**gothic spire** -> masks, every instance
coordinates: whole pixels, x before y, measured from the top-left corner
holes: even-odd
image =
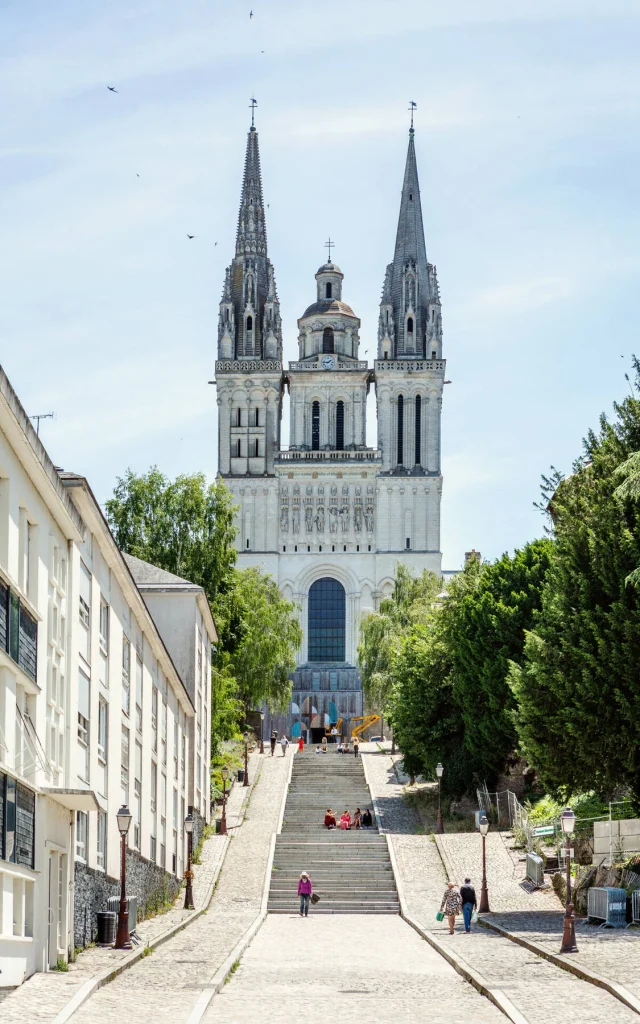
[[[440,343],[433,345],[434,333],[440,322],[439,303],[435,270],[427,261],[415,148],[415,130],[411,124],[393,261],[387,266],[380,310],[379,333],[379,358],[430,357],[435,350],[440,357]]]
[[[263,256],[267,256],[267,245],[264,206],[262,191],[258,137],[257,131],[253,123],[248,133],[236,242],[236,257],[251,253]]]

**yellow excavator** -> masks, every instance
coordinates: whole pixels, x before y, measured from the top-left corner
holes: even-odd
[[[351,722],[351,731],[352,739],[355,737],[361,737],[362,733],[366,732],[371,726],[380,721],[380,716],[376,714],[370,714],[368,715],[352,717]]]

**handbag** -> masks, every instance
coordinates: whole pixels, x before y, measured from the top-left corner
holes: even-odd
[[[474,910],[471,917],[471,923],[476,923],[478,919],[478,911]]]
[[[443,921],[445,916],[443,911],[438,911],[436,915],[436,920],[439,921]]]
[[[320,901],[320,897],[317,893],[313,893],[311,896],[311,900],[312,904],[316,904]]]

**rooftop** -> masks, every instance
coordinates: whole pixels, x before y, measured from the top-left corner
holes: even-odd
[[[123,552],[123,556],[138,588],[147,586],[174,587],[178,589],[185,589],[202,590],[200,586],[138,558]]]
[[[353,311],[350,306],[340,300],[334,299],[324,299],[315,302],[306,309],[301,319],[318,314],[341,314],[353,317],[357,319]]]

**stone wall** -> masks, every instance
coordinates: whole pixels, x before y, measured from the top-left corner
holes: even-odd
[[[194,822],[192,836],[192,846],[193,850],[196,850],[203,836],[204,830],[206,826],[206,819],[194,808],[189,808],[193,816]]]
[[[120,896],[120,881],[77,861],[75,867],[74,940],[75,947],[84,947],[95,938],[97,930],[97,913],[106,910],[108,897]],[[183,882],[132,850],[128,850],[126,860],[127,882],[127,893],[138,897],[138,915],[146,917],[160,909],[163,904],[174,899]],[[199,821],[205,822],[198,814]]]

